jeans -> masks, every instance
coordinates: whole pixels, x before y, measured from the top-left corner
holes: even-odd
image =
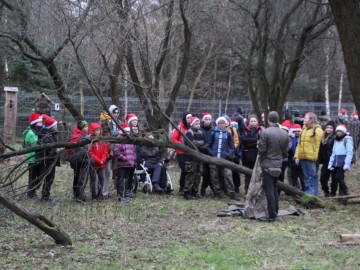
[[[318,178],[316,166],[316,162],[315,162],[308,160],[301,160],[300,162],[305,178],[305,188],[304,193],[312,195],[317,196],[318,192]]]

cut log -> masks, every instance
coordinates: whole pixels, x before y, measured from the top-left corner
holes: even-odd
[[[355,243],[359,243],[360,245],[360,234],[341,234],[340,237],[340,242],[346,242]]]
[[[32,213],[18,204],[17,202],[9,198],[4,194],[0,190],[0,203],[13,212],[17,215],[23,218],[40,229],[41,230],[54,239],[56,244],[63,245],[72,245],[71,237],[58,226],[44,216],[36,214],[37,213]]]

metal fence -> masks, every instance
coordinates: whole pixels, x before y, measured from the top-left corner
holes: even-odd
[[[232,114],[236,111],[238,107],[241,107],[246,117],[253,112],[251,102],[247,100],[231,100],[227,102],[223,100],[218,100],[198,99],[193,101],[189,111],[193,114],[201,115],[203,112],[208,111],[215,117],[224,114]],[[28,119],[34,105],[33,103],[39,95],[38,93],[22,93],[18,92],[18,114],[16,136],[21,139],[22,133],[28,125]],[[98,121],[100,113],[103,109],[96,98],[92,96],[85,96],[84,101],[82,105],[84,110],[85,119],[89,122]],[[325,103],[305,102],[286,102],[284,105],[284,112],[287,108],[292,111],[299,111],[301,114],[306,111],[312,111],[319,115],[325,110]],[[140,121],[144,121],[145,118],[138,98],[127,98],[127,107],[127,112],[136,113]],[[181,117],[183,112],[188,110],[189,99],[177,99],[171,119],[177,122]],[[53,109],[53,116],[57,119],[69,122],[73,122],[73,118],[61,103],[59,112]],[[0,104],[0,126],[4,127],[4,109],[5,95],[3,95]],[[330,103],[331,117],[335,118],[338,112],[338,103]],[[70,96],[69,98],[79,110],[81,106],[79,96]],[[345,103],[341,105],[350,112],[356,108],[353,103]],[[53,94],[48,96],[54,103],[60,103],[59,98]],[[108,97],[103,97],[108,107],[111,105],[111,99]],[[168,101],[163,101],[160,105],[165,108]],[[121,97],[120,102],[124,104],[125,100]]]

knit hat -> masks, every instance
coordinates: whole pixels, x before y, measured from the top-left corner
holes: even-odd
[[[206,120],[204,119],[206,118],[210,118],[211,121],[212,117],[210,113],[211,112],[204,112],[202,115],[202,121]]]
[[[336,125],[334,121],[331,120],[327,122],[325,126],[325,128],[330,125],[331,126],[332,126],[334,130],[336,129]]]
[[[233,128],[234,126],[237,130],[239,127],[239,126],[237,122],[235,121],[231,121],[231,123],[230,123]]]
[[[351,114],[351,118],[355,118],[358,119],[358,113],[356,112],[352,112]]]
[[[216,124],[217,124],[221,121],[224,121],[227,126],[228,122],[225,117],[221,116],[222,117],[218,117],[216,120]]]
[[[125,119],[128,125],[131,121],[135,120],[138,120],[137,116],[135,115],[137,114],[127,114],[125,118]]]
[[[281,126],[281,128],[287,132],[288,134],[290,130],[289,129],[287,126]]]
[[[345,108],[341,108],[340,113],[344,115],[347,114],[347,110]]]
[[[125,131],[130,132],[130,128],[127,123],[123,122],[122,121],[121,126]]]
[[[336,131],[341,131],[345,134],[347,134],[347,129],[344,125],[340,125],[336,127]]]
[[[197,120],[198,121],[200,122],[199,118],[197,117],[192,116],[190,119],[190,126],[193,126]]]
[[[87,121],[83,120],[79,120],[77,123],[77,128],[81,130],[85,127],[89,125],[88,124]]]
[[[298,124],[293,124],[292,128],[291,129],[292,132],[296,132],[297,131],[301,132],[301,130],[302,130],[300,125]]]
[[[59,123],[53,118],[45,114],[43,114],[43,123],[47,129],[49,129],[53,127]]]
[[[29,121],[30,125],[33,125],[37,123],[42,121],[43,117],[42,115],[36,113],[32,113],[29,118]]]
[[[111,105],[108,110],[110,113],[120,112],[119,108],[115,105]]]

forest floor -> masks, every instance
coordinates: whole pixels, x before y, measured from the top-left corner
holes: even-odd
[[[328,246],[330,242],[337,241],[341,233],[360,233],[360,208],[358,204],[346,205],[331,203],[324,209],[304,209],[283,193],[280,197],[280,209],[286,209],[289,205],[293,205],[305,212],[305,216],[290,216],[280,217],[275,223],[264,223],[240,217],[217,217],[216,212],[226,209],[230,200],[226,198],[217,201],[212,199],[208,189],[205,199],[193,201],[187,201],[177,195],[178,173],[176,165],[172,164],[170,170],[175,187],[174,195],[143,194],[141,190],[130,204],[122,204],[117,201],[112,184],[111,189],[112,197],[107,201],[89,201],[84,204],[74,202],[72,198],[72,182],[73,172],[67,164],[57,169],[57,175],[53,187],[53,197],[59,198],[61,202],[54,206],[26,199],[21,200],[20,204],[32,211],[47,217],[60,226],[72,237],[73,245],[67,247],[56,245],[53,239],[25,221],[10,214],[4,216],[5,210],[1,208],[0,237],[0,269],[193,269],[360,269],[360,246]],[[360,193],[360,184],[359,179],[360,165],[345,175],[352,194]],[[244,202],[244,194],[240,195]]]

